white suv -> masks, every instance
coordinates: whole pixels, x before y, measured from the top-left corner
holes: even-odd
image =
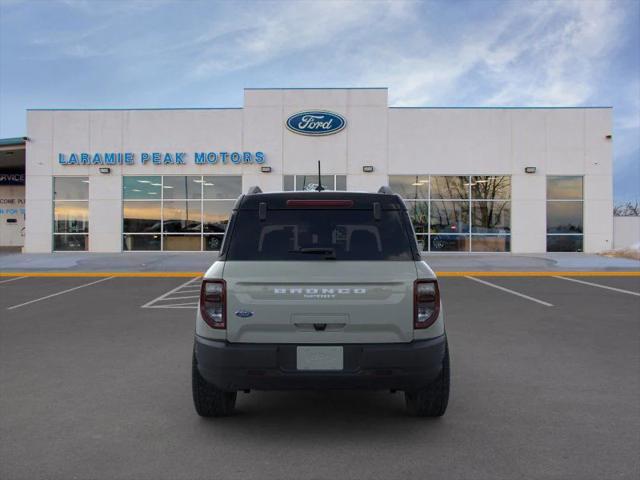
[[[360,389],[404,391],[408,412],[420,416],[442,416],[446,410],[449,393],[449,356],[438,283],[433,271],[421,259],[411,222],[402,199],[383,186],[377,194],[342,192],[297,192],[263,193],[256,187],[241,197],[236,202],[218,259],[204,275],[196,324],[192,376],[193,398],[197,414],[208,417],[232,414],[238,391],[308,389]]]

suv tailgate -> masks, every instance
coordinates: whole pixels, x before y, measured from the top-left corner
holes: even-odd
[[[227,340],[231,342],[254,343],[387,343],[408,342],[413,340],[413,288],[417,275],[414,261],[301,261],[271,262],[227,261],[223,276],[227,285]]]

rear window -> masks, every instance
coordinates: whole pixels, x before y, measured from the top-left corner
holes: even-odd
[[[292,209],[290,210],[269,210],[265,221],[259,221],[257,210],[241,210],[237,212],[226,258],[228,260],[297,260],[301,261],[314,260],[414,260],[409,238],[402,216],[406,216],[406,212],[398,210],[388,211],[383,209],[379,220],[374,220],[372,210],[360,210],[338,209],[334,210]]]

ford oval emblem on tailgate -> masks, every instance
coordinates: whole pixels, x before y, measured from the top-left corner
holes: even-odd
[[[299,134],[316,136],[333,134],[342,130],[346,125],[346,120],[340,115],[334,112],[322,111],[307,111],[300,112],[290,116],[287,120],[286,125],[289,130]]]
[[[247,318],[253,316],[253,312],[244,310],[239,310],[235,312],[235,315],[242,318]]]

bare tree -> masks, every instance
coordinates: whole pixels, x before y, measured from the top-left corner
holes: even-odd
[[[629,201],[628,202],[615,205],[613,211],[614,216],[640,216],[640,205],[637,201],[633,202]]]

